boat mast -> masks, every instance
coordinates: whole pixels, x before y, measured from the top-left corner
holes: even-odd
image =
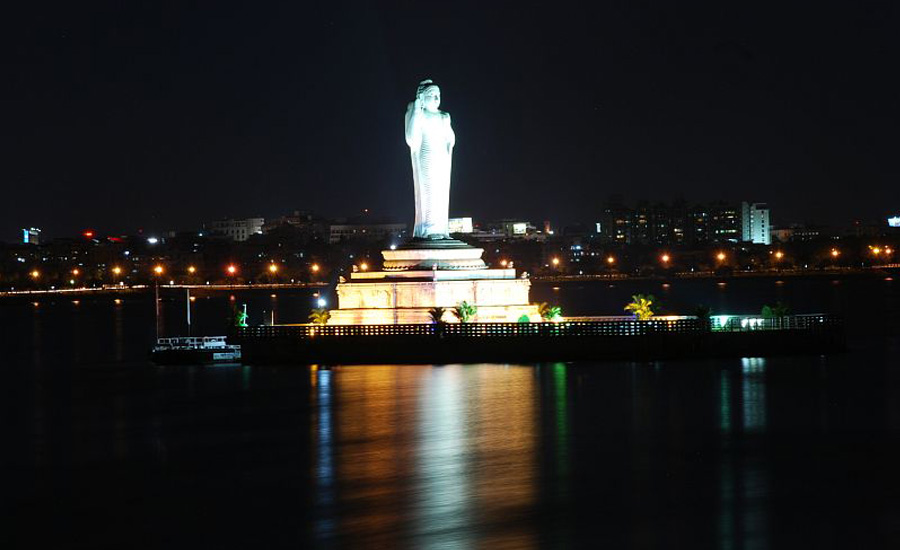
[[[186,287],[186,307],[187,329],[187,335],[191,337],[191,317],[190,294],[190,289]]]
[[[160,327],[159,316],[160,312],[159,307],[159,291],[158,276],[155,280],[154,288],[155,308],[155,322],[156,338],[158,342],[160,335]]]

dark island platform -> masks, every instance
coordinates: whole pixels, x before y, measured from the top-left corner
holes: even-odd
[[[242,345],[244,362],[253,364],[320,363],[340,364],[490,362],[521,362],[587,360],[645,360],[687,358],[758,356],[839,352],[845,348],[842,318],[833,315],[814,314],[768,319],[749,316],[715,316],[709,320],[692,317],[664,317],[640,322],[632,318],[608,318],[540,323],[490,323],[367,325],[277,325],[238,328],[229,338],[229,342]]]

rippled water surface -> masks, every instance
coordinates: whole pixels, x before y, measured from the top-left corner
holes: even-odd
[[[761,302],[785,299],[798,311],[838,311],[848,316],[851,351],[834,356],[750,357],[711,361],[449,365],[156,367],[144,359],[153,335],[152,301],[145,296],[81,298],[0,303],[5,347],[4,422],[4,539],[16,547],[236,547],[535,548],[540,547],[687,548],[881,548],[900,547],[900,364],[897,333],[898,296],[890,281],[872,280],[766,280],[730,281],[724,288],[711,281],[674,282],[666,289],[650,288],[674,308],[704,302],[733,313],[753,313]],[[612,312],[630,293],[647,291],[645,282],[535,286],[535,298],[561,303],[568,312]],[[238,294],[256,317],[303,318],[311,298],[307,292]],[[227,310],[228,294],[197,298],[194,331],[216,333]],[[179,331],[184,298],[172,295],[165,304],[165,331]]]

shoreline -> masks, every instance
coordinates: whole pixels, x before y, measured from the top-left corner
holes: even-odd
[[[856,277],[891,278],[895,275],[900,275],[900,263],[886,266],[877,266],[870,268],[857,268],[814,270],[789,270],[718,273],[710,271],[698,272],[679,272],[667,274],[640,275],[624,274],[547,275],[530,277],[532,283],[601,282],[612,281],[653,281],[709,279],[790,278]],[[153,285],[143,284],[130,286],[108,285],[97,287],[86,287],[55,289],[0,291],[0,300],[27,297],[55,296],[118,295],[142,293],[153,289]],[[257,290],[294,290],[329,287],[331,283],[321,282],[304,283],[215,284],[173,284],[158,285],[160,290],[191,289],[212,291]]]

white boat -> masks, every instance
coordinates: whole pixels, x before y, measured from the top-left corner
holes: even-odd
[[[241,345],[228,344],[225,336],[198,336],[196,337],[177,337],[159,338],[151,353],[151,359],[155,362],[161,364],[195,364],[232,363],[241,362]]]

